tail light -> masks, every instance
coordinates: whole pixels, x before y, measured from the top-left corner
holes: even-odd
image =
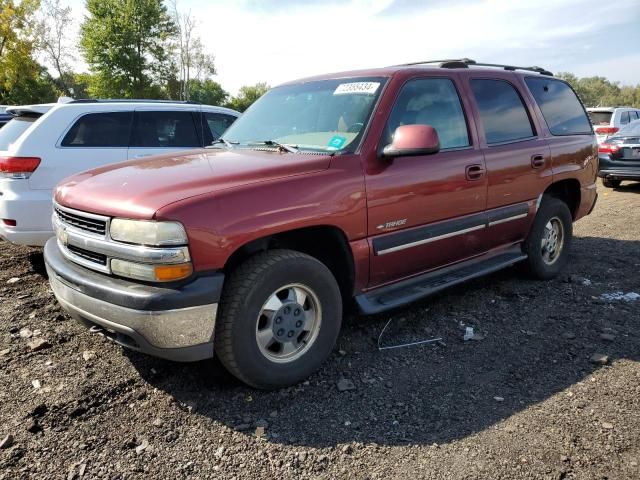
[[[601,153],[613,155],[619,152],[620,148],[618,145],[614,144],[610,144],[604,143],[605,144],[601,144],[598,148],[598,153]]]
[[[0,156],[0,177],[19,179],[26,179],[30,177],[33,172],[37,169],[41,161],[41,159],[37,157],[22,157]]]
[[[596,127],[595,130],[596,134],[607,135],[612,135],[618,132],[619,128],[615,127]]]

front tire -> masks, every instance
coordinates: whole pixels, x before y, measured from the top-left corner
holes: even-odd
[[[603,185],[608,188],[618,188],[621,184],[621,180],[611,179],[606,177],[602,179]]]
[[[568,260],[569,250],[572,239],[572,216],[566,203],[556,197],[544,196],[528,237],[524,245],[524,251],[528,256],[527,263],[528,271],[534,278],[546,280],[556,277],[564,267]]]
[[[334,276],[324,264],[310,256],[293,250],[272,250],[252,256],[232,272],[225,284],[216,326],[215,343],[216,353],[227,370],[242,381],[256,388],[273,389],[293,385],[303,380],[317,370],[329,355],[335,344],[340,329],[342,314],[342,302],[339,288]]]

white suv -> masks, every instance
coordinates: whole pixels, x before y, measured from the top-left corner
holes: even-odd
[[[608,138],[616,133],[620,129],[632,121],[640,119],[640,109],[629,107],[592,107],[594,108],[586,108],[590,118],[599,144],[603,142]]]
[[[0,236],[13,243],[36,246],[42,246],[53,234],[51,223],[52,207],[51,193],[54,186],[67,176],[104,165],[163,153],[206,146],[218,139],[240,114],[230,109],[182,102],[103,100],[76,100],[65,103],[10,107],[6,110],[14,116],[0,131]]]

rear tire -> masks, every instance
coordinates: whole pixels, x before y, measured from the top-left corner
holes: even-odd
[[[610,179],[606,177],[602,179],[603,185],[608,188],[618,188],[621,184],[621,180]]]
[[[340,330],[342,315],[342,301],[337,281],[325,265],[311,256],[293,250],[271,250],[251,257],[234,270],[226,280],[216,324],[215,347],[217,355],[228,371],[242,381],[256,388],[273,389],[293,385],[305,379],[319,368],[331,353]]]
[[[566,202],[551,196],[544,196],[528,237],[524,245],[524,252],[529,256],[526,263],[529,273],[535,278],[545,280],[553,278],[558,275],[567,263],[572,236],[572,216]]]

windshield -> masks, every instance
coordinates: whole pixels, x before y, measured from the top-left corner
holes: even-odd
[[[635,120],[619,130],[612,138],[627,137],[633,137],[640,136],[640,120]]]
[[[386,78],[365,78],[333,79],[278,87],[269,91],[248,109],[224,134],[224,139],[234,144],[245,146],[264,142],[295,146],[298,150],[327,151],[331,152],[356,149]]]
[[[37,118],[33,117],[20,116],[12,119],[0,129],[0,151],[8,150],[11,145],[26,131]]]
[[[608,111],[590,111],[588,113],[592,123],[595,126],[602,126],[609,125],[612,117],[612,112]]]

